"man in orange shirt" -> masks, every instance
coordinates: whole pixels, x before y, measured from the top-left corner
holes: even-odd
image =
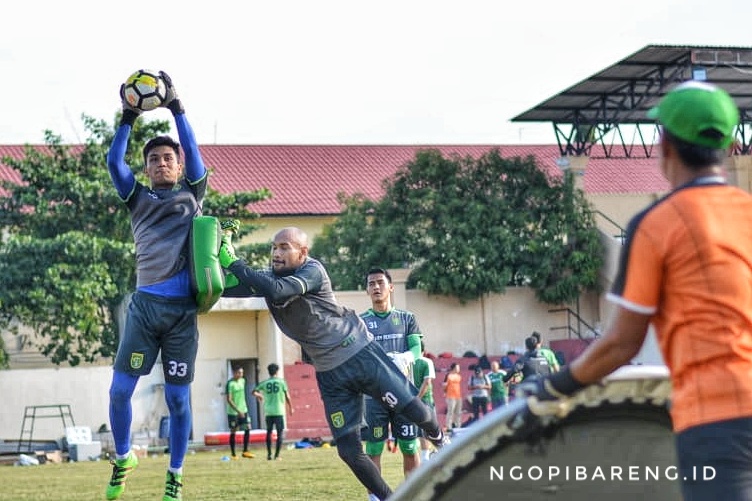
[[[692,81],[680,85],[671,91],[648,114],[661,125],[660,168],[672,187],[671,192],[632,219],[629,225],[617,277],[608,298],[616,304],[615,314],[606,333],[563,371],[537,381],[532,391],[542,401],[573,394],[587,384],[595,383],[623,364],[629,363],[642,346],[649,324],[653,325],[672,380],[671,412],[684,499],[689,500],[752,500],[752,195],[726,184],[723,163],[727,157],[739,119],[739,110],[727,92],[708,83]],[[706,466],[716,475],[713,479],[693,475],[693,471],[706,471]]]
[[[449,371],[446,375],[442,386],[445,394],[445,399],[447,407],[445,422],[445,426],[448,431],[462,426],[462,403],[461,385],[462,377],[460,371],[460,365],[455,362],[450,365]]]

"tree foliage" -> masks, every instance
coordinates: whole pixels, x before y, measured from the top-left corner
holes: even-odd
[[[489,293],[504,293],[507,286],[531,286],[541,302],[560,305],[573,300],[584,290],[597,288],[598,272],[602,263],[601,245],[590,206],[569,175],[554,179],[540,169],[534,158],[504,158],[496,149],[479,158],[443,157],[438,150],[424,150],[383,183],[385,195],[374,202],[361,195],[340,196],[344,214],[317,237],[312,252],[326,263],[337,289],[363,288],[363,274],[372,266],[412,268],[408,285],[435,294],[454,296],[464,302]]]
[[[123,300],[135,285],[135,256],[128,211],[112,185],[106,165],[106,154],[116,129],[103,121],[84,116],[83,121],[89,136],[83,145],[64,145],[58,135],[46,130],[44,148],[26,146],[23,159],[5,158],[1,161],[19,173],[22,182],[0,181],[0,225],[5,233],[0,249],[0,274],[5,278],[0,293],[0,330],[18,333],[21,325],[34,331],[28,342],[36,347],[55,364],[67,363],[73,366],[115,355],[118,339],[117,311]],[[251,223],[244,226],[241,236],[259,228],[253,221],[260,216],[248,209],[250,204],[268,198],[268,190],[222,194],[209,188],[204,203],[204,215],[238,218]],[[169,130],[169,122],[138,119],[131,134],[125,159],[142,182],[148,182],[143,176],[142,148],[148,139]],[[0,344],[0,366],[7,366],[7,354]]]

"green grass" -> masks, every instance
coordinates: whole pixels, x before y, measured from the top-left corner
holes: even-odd
[[[252,449],[256,456],[252,459],[241,458],[236,461],[221,461],[222,457],[230,453],[226,450],[190,452],[185,461],[183,498],[187,501],[243,500],[286,501],[337,501],[366,500],[366,492],[348,468],[338,457],[336,448],[282,450],[280,461],[267,461],[264,449]],[[48,463],[37,466],[0,466],[0,501],[102,501],[112,469],[107,460],[56,464]],[[159,500],[163,492],[164,479],[169,457],[161,454],[140,459],[139,467],[130,475],[122,501]],[[383,476],[394,490],[402,480],[402,454],[385,452],[382,458]]]

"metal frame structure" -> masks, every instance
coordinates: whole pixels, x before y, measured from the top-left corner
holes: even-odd
[[[678,83],[692,79],[709,81],[722,87],[730,93],[739,107],[741,120],[736,132],[736,144],[733,150],[734,155],[750,154],[752,150],[752,47],[677,46],[649,45],[642,49],[513,118],[511,122],[551,122],[561,156],[584,156],[614,158],[651,157],[654,153],[659,131],[655,122],[647,117],[646,112],[669,90]]]
[[[53,405],[34,405],[25,407],[20,436],[18,443],[17,452],[32,452],[32,448],[35,420],[45,418],[58,418],[62,420],[63,428],[63,433],[68,426],[75,426],[75,422],[69,404],[55,404]],[[22,447],[25,443],[25,449]]]

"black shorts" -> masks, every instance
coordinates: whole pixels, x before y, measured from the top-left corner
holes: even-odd
[[[133,295],[129,306],[123,335],[115,358],[114,369],[131,375],[142,376],[150,373],[161,350],[161,356],[165,381],[174,384],[187,384],[193,381],[198,344],[197,307],[194,298],[177,299],[165,298],[138,291]]]
[[[388,432],[390,424],[392,433],[395,438],[408,440],[417,438],[419,429],[417,425],[402,417],[398,414],[382,405],[377,401],[369,397],[365,397],[365,407],[366,427],[363,432],[363,439],[372,442],[380,442],[386,440],[389,434]]]
[[[740,418],[691,427],[677,434],[675,438],[679,468],[678,478],[682,480],[682,492],[685,501],[692,501],[712,499],[723,500],[752,500],[752,418]]]
[[[232,415],[228,414],[227,417],[228,426],[231,431],[240,430],[246,431],[250,429],[250,416],[246,413],[244,418],[241,418],[237,415]]]
[[[283,432],[284,428],[284,416],[277,415],[275,416],[266,416],[265,419],[266,423],[266,427],[268,431],[272,431],[275,427],[279,437],[282,432]]]
[[[316,373],[317,381],[324,405],[326,417],[332,434],[335,439],[355,429],[359,431],[364,424],[364,402],[363,395],[369,395],[398,413],[417,395],[418,390],[399,370],[382,349],[372,341],[357,353],[343,363],[331,370]]]

